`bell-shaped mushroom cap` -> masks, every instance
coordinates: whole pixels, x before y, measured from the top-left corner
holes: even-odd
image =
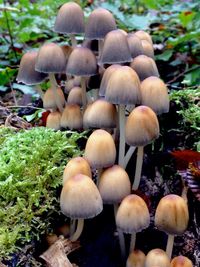
[[[174,257],[171,262],[170,267],[193,267],[192,261],[188,258],[184,256],[180,255],[181,256]]]
[[[128,34],[127,39],[128,43],[132,58],[134,58],[140,55],[144,54],[143,45],[142,47],[142,42],[136,35],[131,33],[132,34]]]
[[[140,103],[141,99],[140,82],[138,77],[135,71],[129,67],[127,66],[120,66],[122,67],[116,69],[111,75],[107,85],[105,97],[106,100],[112,103],[117,104],[136,104]]]
[[[82,106],[82,88],[80,87],[74,87],[70,90],[67,100],[68,104],[78,104],[76,105]]]
[[[54,92],[52,88],[50,88],[45,92],[43,100],[43,105],[45,109],[53,109],[57,108],[57,105],[56,104]],[[63,93],[60,87],[59,86],[56,90],[56,92],[58,96],[59,100],[62,105],[63,107],[65,103],[65,98]]]
[[[97,40],[104,39],[104,38],[108,32],[112,31],[117,29],[115,20],[112,14],[107,10],[103,8],[97,8],[91,13],[86,24],[85,33],[85,38],[90,39],[95,39]]]
[[[46,74],[42,73],[39,72],[35,70],[35,66],[37,55],[38,53],[34,51],[30,51],[32,52],[28,52],[22,56],[20,63],[18,74],[16,80],[19,82],[21,82],[27,85],[31,85],[40,84],[47,76]]]
[[[141,40],[145,40],[152,44],[153,44],[151,36],[146,32],[141,30],[137,31],[134,33],[138,38],[140,38]]]
[[[117,227],[123,231],[124,233],[128,233],[130,234],[139,232],[148,227],[150,223],[150,218],[149,211],[146,204],[142,198],[134,194],[133,194],[126,196],[121,203],[117,212],[116,219],[116,223]]]
[[[100,177],[99,184],[99,186],[98,186],[102,199],[105,204],[113,204],[120,203],[124,197],[125,197],[131,193],[131,186],[128,174],[127,173],[123,168],[118,165],[115,165],[103,171]]]
[[[133,60],[130,65],[136,72],[138,75],[141,81],[148,77],[153,76],[159,77],[159,74],[155,61],[151,58],[144,55],[140,55],[133,59]]]
[[[90,136],[88,139],[86,144],[84,157],[89,163],[92,169],[93,168],[97,168],[95,169],[101,168],[105,168],[113,165],[115,161],[116,155],[116,149],[113,138],[112,137],[107,131],[99,129],[100,130],[95,130]]]
[[[67,60],[65,55],[61,47],[54,43],[46,43],[48,44],[44,44],[40,49],[37,56],[36,63],[35,67],[36,71],[47,73],[63,73],[65,72]]]
[[[144,146],[146,145],[155,139],[158,138],[159,134],[159,125],[158,120],[156,115],[152,109],[146,106],[138,106],[131,112],[127,119],[127,120],[125,128],[125,137],[126,143],[130,145],[131,146]]]
[[[168,90],[166,86],[163,81],[159,78],[157,77],[151,76],[142,81],[141,86],[141,94],[142,98],[141,101],[142,105],[144,105],[148,106],[153,109],[156,114],[168,113],[169,109],[169,99]]]
[[[146,257],[145,263],[145,267],[159,266],[160,267],[170,267],[170,260],[166,252],[161,249],[154,249],[150,251],[149,251]]]
[[[188,208],[186,203],[184,199],[181,197],[177,195],[173,194],[169,194],[161,199],[157,207],[155,215],[155,224],[158,228],[160,230],[172,235],[179,235],[183,233],[187,228],[189,217]]]
[[[62,49],[67,61],[68,61],[68,59],[70,55],[73,50],[73,47],[72,47],[68,45],[62,45],[60,46],[61,48]]]
[[[59,130],[60,128],[61,113],[57,111],[53,111],[55,112],[52,112],[48,115],[46,123],[46,127],[49,128],[56,130]]]
[[[99,60],[99,64],[115,64],[122,63],[131,62],[132,58],[131,57],[131,53],[128,44],[127,38],[125,34],[122,31],[118,30],[113,30],[106,35],[104,42],[102,53]]]
[[[71,218],[77,219],[81,219],[93,218],[101,212],[103,208],[102,200],[99,192],[96,186],[91,178],[82,174],[78,174],[69,178],[65,183],[62,190],[60,198],[60,204],[62,213],[67,216]]]
[[[90,49],[82,47],[76,47],[70,55],[67,66],[66,71],[67,74],[70,74],[76,76],[91,76],[96,74],[97,70],[97,64],[95,55],[94,55]]]
[[[145,267],[145,254],[140,250],[136,250],[132,251],[129,255],[126,263],[126,267]]]
[[[77,157],[70,159],[66,166],[64,170],[63,177],[63,185],[69,178],[74,176],[78,174],[82,174],[90,177],[91,179],[92,177],[92,175],[91,170],[89,164],[84,158],[80,157]]]
[[[75,104],[67,104],[62,114],[61,120],[60,125],[61,123],[61,127],[65,128],[69,128],[71,130],[78,130],[83,128],[83,122],[82,113],[80,109],[80,106]]]
[[[76,76],[76,77],[70,79],[66,81],[65,86],[65,92],[68,93],[70,92],[72,88],[77,87],[79,87],[81,84],[81,77]]]
[[[57,15],[54,27],[54,31],[59,33],[66,34],[77,34],[84,33],[84,15],[83,11],[79,5],[74,2],[70,2],[63,4],[59,10]]]
[[[154,59],[154,50],[153,45],[149,42],[145,40],[141,40],[142,45],[143,49],[143,54]]]
[[[115,128],[117,123],[117,113],[115,105],[112,104],[103,99],[99,99],[95,101],[87,108],[86,109],[83,116],[83,122],[84,128]]]
[[[105,71],[102,78],[99,91],[99,95],[101,96],[105,96],[106,89],[108,84],[108,82],[112,74],[117,68],[122,67],[119,65],[115,64],[110,66],[105,70]]]

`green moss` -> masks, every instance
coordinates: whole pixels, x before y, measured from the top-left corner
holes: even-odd
[[[58,197],[56,193],[62,182],[62,176],[63,170],[69,158],[82,154],[76,143],[78,139],[84,135],[72,132],[56,132],[50,129],[42,128],[36,128],[26,131],[15,132],[5,128],[0,128],[0,220],[0,259],[8,257],[12,253],[18,251],[18,245],[20,246],[35,239],[39,239],[39,236],[50,228],[50,219],[52,214],[59,213]]]

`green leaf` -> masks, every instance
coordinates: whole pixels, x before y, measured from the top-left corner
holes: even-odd
[[[166,50],[161,54],[156,56],[156,60],[159,60],[168,61],[171,57],[173,53],[173,50]]]

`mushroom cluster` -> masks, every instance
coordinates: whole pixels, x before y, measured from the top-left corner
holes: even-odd
[[[93,129],[87,141],[83,157],[73,158],[67,163],[63,177],[63,186],[60,198],[61,212],[71,219],[70,237],[73,241],[79,238],[83,229],[84,219],[92,218],[102,212],[104,203],[114,205],[114,215],[119,238],[122,256],[126,258],[127,252],[123,233],[131,234],[130,245],[130,254],[127,261],[127,266],[170,266],[170,260],[173,244],[174,235],[181,234],[186,229],[188,221],[188,214],[187,205],[181,197],[172,195],[166,196],[162,199],[158,206],[155,217],[155,221],[157,228],[169,234],[169,241],[167,245],[167,253],[158,249],[149,253],[146,258],[142,251],[134,251],[136,234],[149,226],[150,220],[149,210],[145,202],[135,191],[139,187],[143,161],[144,147],[159,137],[159,128],[158,115],[168,112],[169,108],[168,89],[161,79],[154,58],[154,50],[151,36],[145,31],[139,31],[128,33],[118,28],[111,12],[103,8],[97,8],[90,14],[85,23],[84,12],[78,4],[73,2],[68,2],[59,9],[55,22],[54,31],[70,37],[71,45],[61,45],[47,42],[36,52],[27,52],[22,58],[17,79],[20,82],[31,85],[37,85],[45,79],[49,79],[51,86],[44,94],[40,91],[43,102],[44,108],[51,110],[47,120],[47,126],[56,130],[63,128],[72,130]],[[125,168],[137,147],[137,154],[135,176],[131,191],[131,182]],[[84,36],[84,42],[77,44],[76,34]],[[183,217],[184,211],[184,220],[179,220],[179,216]],[[60,77],[65,77],[65,80],[60,81]],[[171,266],[180,266],[173,263]]]

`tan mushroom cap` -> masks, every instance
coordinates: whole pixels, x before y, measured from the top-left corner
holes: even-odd
[[[125,197],[131,193],[131,186],[128,174],[127,173],[123,168],[118,165],[115,165],[103,171],[100,177],[99,183],[98,187],[103,201],[106,204],[113,204],[120,203],[124,197]]]
[[[153,44],[152,39],[150,35],[150,34],[147,33],[147,32],[140,30],[138,32],[137,30],[134,34],[139,38],[142,40],[145,40],[152,44]]]
[[[90,39],[95,39],[97,40],[104,39],[107,33],[117,28],[115,20],[111,12],[103,8],[98,8],[93,11],[92,12],[88,18],[88,20],[86,24],[85,34],[85,38]]]
[[[43,105],[45,109],[57,109],[57,105],[56,104],[54,92],[52,88],[50,88],[45,92],[43,100]],[[63,92],[60,87],[57,87],[56,92],[60,102],[63,107],[65,103],[65,98]]]
[[[109,102],[116,104],[136,104],[140,103],[141,99],[140,82],[140,81],[135,71],[131,68],[127,66],[122,66],[118,68],[111,74],[111,75],[107,85],[105,97],[105,99]]]
[[[36,61],[35,70],[40,72],[47,73],[63,73],[65,72],[67,60],[65,55],[61,47],[54,43],[45,43],[40,49],[38,53]]]
[[[83,124],[84,128],[105,128],[103,129],[110,128],[115,128],[117,123],[117,113],[115,105],[112,104],[103,99],[98,99],[88,106],[85,111],[83,117]]]
[[[55,112],[52,112],[48,115],[46,123],[46,127],[49,128],[56,130],[59,130],[60,128],[61,113],[57,111],[53,111]]]
[[[169,194],[161,199],[157,207],[155,215],[155,224],[158,228],[160,230],[172,235],[180,235],[187,229],[189,218],[188,208],[186,203],[184,199],[181,197],[177,195],[173,194]]]
[[[151,58],[145,55],[140,55],[136,57],[135,57],[131,63],[130,66],[135,70],[139,77],[141,81],[142,81],[147,78],[151,76],[154,76],[159,77],[159,74],[155,61]]]
[[[143,54],[154,59],[154,49],[152,44],[146,40],[141,40],[142,45],[144,53]]]
[[[145,266],[146,267],[158,266],[161,267],[170,267],[170,260],[166,253],[166,252],[161,249],[156,248],[148,252],[147,257],[146,255]]]
[[[78,130],[83,128],[83,118],[81,110],[79,105],[73,104],[67,104],[65,107],[65,109],[63,111],[60,124],[62,125],[60,126],[64,128],[68,128],[71,130]]]
[[[142,45],[142,41],[134,34],[128,34],[127,39],[128,43],[132,58],[134,58],[140,55],[144,54],[143,46]]]
[[[148,106],[153,109],[156,114],[168,113],[169,109],[169,99],[168,90],[166,86],[163,81],[159,78],[158,77],[150,76],[141,82],[141,93],[142,97],[141,101],[142,105],[144,105]]]
[[[59,10],[57,15],[54,27],[54,31],[59,33],[66,34],[77,34],[84,33],[84,15],[83,11],[79,5],[74,2],[70,2],[63,4]]]
[[[39,72],[35,70],[35,65],[38,52],[32,51],[24,54],[21,59],[17,77],[16,80],[19,82],[21,82],[27,85],[31,85],[40,84],[47,76],[46,74],[42,73]]]
[[[76,47],[72,52],[68,60],[66,71],[66,73],[71,75],[78,76],[91,76],[96,74],[97,70],[97,65],[96,58],[92,51],[90,49],[83,47]]]
[[[146,204],[142,198],[134,194],[131,194],[124,198],[118,209],[116,217],[116,223],[117,227],[123,231],[124,233],[128,233],[130,234],[139,232],[148,227],[150,223],[150,218],[149,211]]]
[[[78,174],[82,174],[87,176],[91,178],[92,178],[92,175],[91,170],[89,164],[84,158],[80,157],[74,157],[76,158],[72,158],[67,164],[64,170],[63,177],[63,186],[67,180],[72,177]]]
[[[132,251],[129,255],[126,263],[126,267],[145,267],[145,257],[146,257],[144,253],[140,250],[136,250]]]
[[[100,130],[95,130],[89,137],[86,144],[84,157],[89,163],[92,169],[93,168],[97,168],[95,169],[101,168],[105,168],[113,165],[115,161],[116,155],[116,149],[113,138],[112,137],[107,131],[99,129]]]
[[[82,88],[80,87],[74,87],[70,90],[67,100],[68,104],[78,104],[76,105],[82,106]]]
[[[192,261],[188,258],[184,256],[180,255],[181,256],[174,257],[171,262],[170,267],[193,267]]]
[[[102,53],[100,57],[99,62],[100,65],[105,64],[115,64],[122,63],[131,62],[132,59],[130,50],[128,44],[127,38],[125,34],[120,30],[113,30],[106,35],[104,42]]]
[[[103,205],[101,197],[99,192],[95,184],[91,178],[82,174],[78,174],[69,178],[65,183],[62,190],[60,198],[60,204],[62,213],[67,216],[71,218],[78,219],[83,219],[92,218],[99,214],[103,210]]]
[[[99,95],[101,96],[105,96],[106,90],[108,83],[109,80],[113,72],[118,68],[120,68],[120,65],[115,64],[110,66],[105,70],[105,71],[102,78],[99,91]]]
[[[158,120],[156,115],[152,109],[146,106],[138,106],[131,112],[127,119],[126,125],[125,128],[125,137],[126,143],[130,145],[131,146],[144,146],[151,142],[155,139],[159,137],[159,125]]]

